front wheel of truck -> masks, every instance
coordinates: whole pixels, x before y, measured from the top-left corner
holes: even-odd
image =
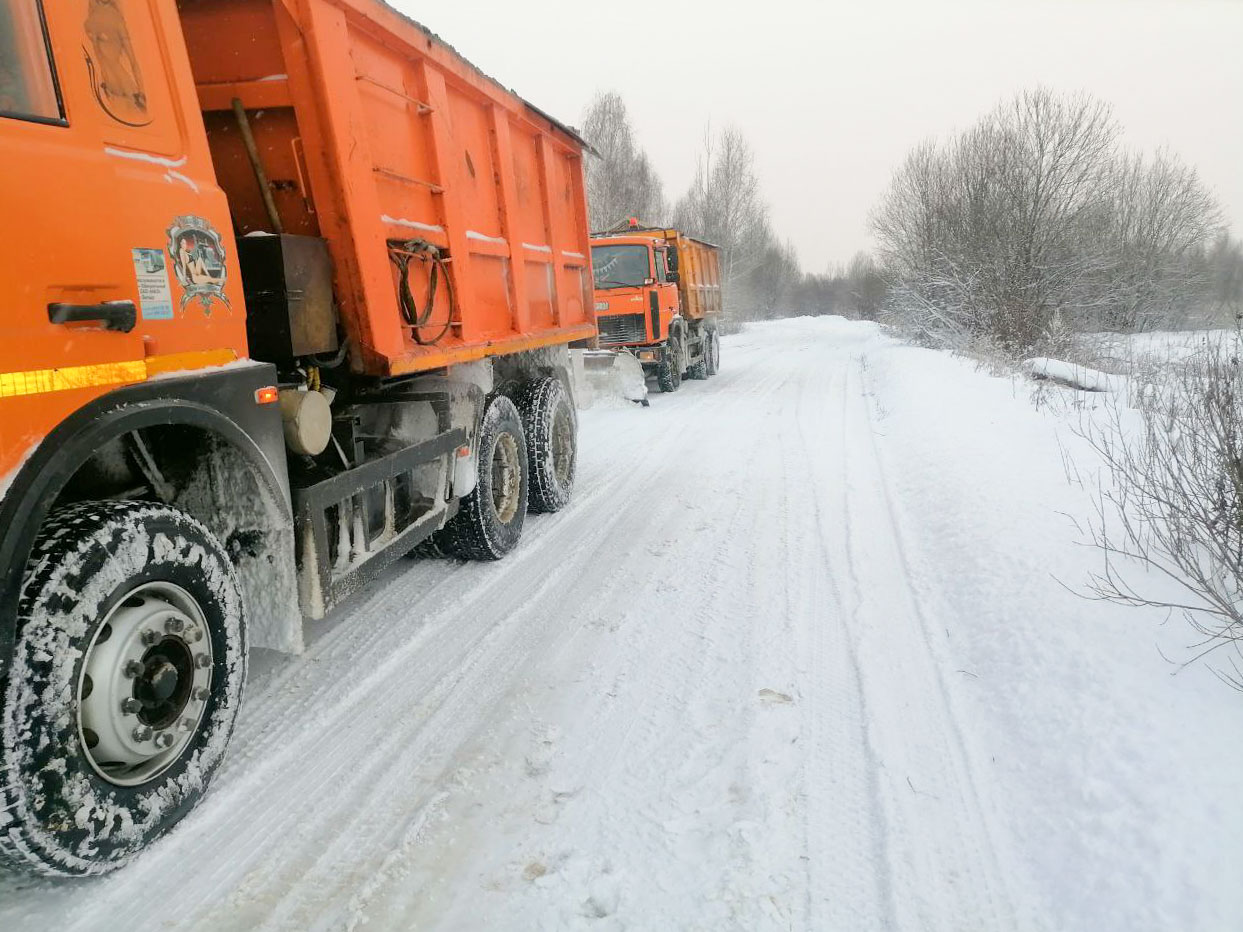
[[[682,356],[680,340],[677,335],[671,334],[667,342],[657,370],[658,383],[662,391],[667,393],[677,391],[682,381]]]
[[[210,531],[188,515],[160,504],[120,501],[75,504],[52,514],[40,533],[28,562],[18,609],[16,640],[3,696],[0,738],[0,863],[48,875],[88,875],[114,870],[172,827],[199,802],[224,755],[240,703],[246,667],[245,621],[240,586],[224,548]]]
[[[493,395],[489,400],[480,427],[476,454],[477,480],[474,490],[463,498],[457,513],[433,538],[436,547],[445,554],[465,559],[482,560],[499,560],[515,547],[520,539],[528,504],[529,486],[528,456],[523,422],[513,401],[504,395]]]
[[[572,498],[576,468],[577,419],[573,404],[564,384],[557,378],[542,378],[525,383],[514,396],[524,426],[530,471],[529,510],[538,513],[551,513],[563,509]]]

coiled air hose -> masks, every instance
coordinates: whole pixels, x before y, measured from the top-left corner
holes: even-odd
[[[446,266],[446,260],[439,246],[422,239],[396,240],[391,238],[387,243],[390,259],[398,269],[400,279],[398,291],[399,304],[403,318],[410,328],[414,340],[421,345],[434,345],[442,339],[451,327],[456,309],[456,301],[452,279]],[[422,328],[427,326],[433,311],[439,283],[442,276],[447,290],[449,309],[442,329],[430,340],[422,334]],[[430,264],[427,296],[423,310],[419,309],[412,292],[409,281],[409,264],[414,259]]]

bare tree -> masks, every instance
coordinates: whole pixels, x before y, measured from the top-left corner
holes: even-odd
[[[1071,323],[1110,323],[1130,329],[1151,324],[1193,304],[1204,291],[1203,273],[1194,260],[1218,222],[1215,204],[1193,171],[1165,153],[1148,160],[1119,153],[1119,128],[1107,106],[1083,96],[1065,97],[1040,89],[1019,94],[947,144],[924,143],[910,153],[871,219],[892,288],[889,309],[907,328],[941,342],[988,336],[1013,353],[1028,352],[1051,329]]]
[[[707,131],[692,187],[676,204],[674,215],[677,226],[722,248],[722,273],[726,311],[741,319],[776,315],[781,299],[801,274],[791,247],[779,244],[769,223],[768,208],[763,198],[751,147],[738,129],[731,126],[717,134]]]
[[[598,231],[612,229],[633,216],[652,224],[663,223],[666,207],[662,184],[646,155],[636,143],[624,101],[615,92],[603,92],[596,95],[584,116],[582,133],[599,155],[587,159],[585,167],[589,220],[592,229]]]
[[[852,316],[867,320],[877,320],[888,292],[888,288],[882,270],[870,254],[860,251],[851,260],[844,273],[849,304],[853,312]]]

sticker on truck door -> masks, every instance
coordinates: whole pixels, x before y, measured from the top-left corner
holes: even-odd
[[[225,253],[220,235],[207,220],[193,215],[177,216],[168,230],[168,255],[172,260],[174,273],[184,292],[180,304],[182,310],[192,298],[199,298],[206,313],[210,314],[213,299],[218,299],[229,307],[229,302],[223,291],[226,279]]]
[[[84,50],[91,87],[98,104],[112,119],[128,127],[142,127],[151,123],[141,68],[132,42],[129,28],[119,0],[90,0],[84,30],[92,48]]]
[[[138,291],[139,304],[142,320],[169,320],[173,318],[173,307],[171,290],[167,272],[164,252],[160,249],[142,248],[135,248],[131,250]]]

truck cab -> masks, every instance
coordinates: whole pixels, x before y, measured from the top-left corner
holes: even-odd
[[[718,248],[673,229],[641,227],[633,220],[628,230],[591,235],[595,310],[601,346],[631,353],[640,361],[646,374],[655,375],[663,391],[676,391],[685,375],[700,380],[714,375],[719,367],[719,338],[717,326],[721,303]]]

